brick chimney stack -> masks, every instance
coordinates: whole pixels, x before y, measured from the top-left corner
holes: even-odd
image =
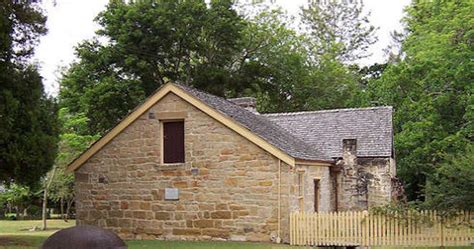
[[[227,100],[232,102],[237,105],[246,109],[254,113],[258,113],[256,110],[256,99],[252,97],[243,97],[239,98],[235,98],[227,99]]]

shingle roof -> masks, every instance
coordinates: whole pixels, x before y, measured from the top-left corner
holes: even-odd
[[[256,114],[241,107],[225,99],[196,89],[191,87],[180,84],[174,84],[184,90],[211,107],[234,120],[271,144],[294,158],[308,160],[332,160],[329,156],[318,150],[279,126],[263,116]]]
[[[372,107],[374,108],[342,109],[308,112],[264,114],[264,116],[288,131],[296,137],[304,141],[330,157],[336,158],[342,156],[342,139],[357,139],[357,155],[363,157],[390,157],[392,153],[392,107]]]

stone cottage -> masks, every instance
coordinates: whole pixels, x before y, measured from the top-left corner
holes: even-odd
[[[67,170],[75,174],[77,225],[92,224],[112,230],[125,239],[181,239],[198,240],[215,239],[257,241],[287,241],[289,232],[289,214],[293,211],[320,212],[351,210],[361,210],[388,203],[391,199],[391,181],[395,174],[392,132],[392,107],[383,107],[287,113],[260,114],[255,111],[255,100],[251,98],[225,99],[179,84],[167,83],[69,165]]]

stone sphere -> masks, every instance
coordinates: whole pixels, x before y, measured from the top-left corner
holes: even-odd
[[[127,245],[114,233],[110,231],[94,226],[85,225],[83,226],[77,226],[60,230],[49,237],[42,245],[41,249],[65,249],[63,248],[72,249],[128,249]]]

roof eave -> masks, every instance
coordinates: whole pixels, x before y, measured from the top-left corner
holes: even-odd
[[[325,166],[329,167],[335,165],[335,161],[333,160],[323,160],[305,159],[296,159],[295,162],[295,164],[301,164],[313,166]]]

